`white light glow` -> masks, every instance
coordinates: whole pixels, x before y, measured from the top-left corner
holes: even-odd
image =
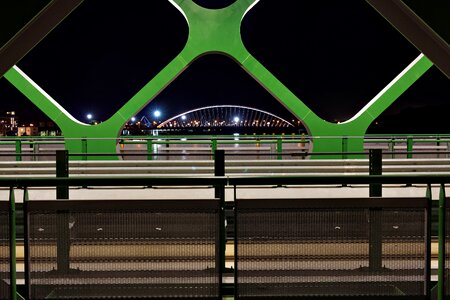
[[[403,75],[404,75],[418,63],[424,56],[422,53],[412,62],[398,75],[382,90],[371,100],[356,114],[353,117],[346,121],[339,124],[342,124],[349,123],[355,120],[360,116],[367,111],[369,111],[372,106],[391,88],[400,80],[402,79]]]
[[[13,69],[24,79],[33,87],[43,96],[55,107],[64,115],[68,118],[74,122],[82,125],[86,125],[87,124],[81,122],[76,119],[69,113],[54,99],[48,94],[36,83],[21,70],[15,65],[14,64]]]

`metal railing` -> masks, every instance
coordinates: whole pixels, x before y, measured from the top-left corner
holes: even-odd
[[[109,153],[108,155],[127,157],[133,156],[150,160],[165,156],[179,156],[176,152],[182,152],[184,156],[191,154],[198,154],[197,156],[213,158],[215,150],[225,149],[229,154],[247,156],[259,156],[267,158],[283,159],[287,157],[294,158],[304,158],[313,155],[318,155],[324,157],[328,155],[339,155],[343,158],[355,153],[313,153],[312,151],[315,139],[325,139],[337,137],[315,137],[303,135],[225,135],[221,136],[124,136],[116,138],[117,146],[116,153]],[[432,155],[448,157],[449,152],[450,135],[366,135],[364,139],[365,148],[369,149],[374,147],[383,149],[385,155],[395,158],[401,157],[412,158],[416,155]],[[19,161],[26,157],[32,160],[37,160],[52,154],[56,150],[64,149],[64,139],[60,137],[0,137],[0,151],[5,155],[9,155]],[[92,139],[84,138],[82,142],[84,146],[80,157],[86,158],[84,150],[88,149],[88,145]],[[342,149],[347,149],[346,144],[353,138],[361,138],[348,136],[343,139]]]
[[[10,178],[0,179],[0,187],[9,188],[12,220],[14,220],[15,208],[14,189],[24,189],[24,200],[27,201],[29,187],[36,187],[102,186],[206,186],[215,188],[217,194],[221,199],[224,210],[224,190],[226,186],[236,189],[242,186],[257,186],[268,185],[273,186],[300,185],[331,185],[340,184],[344,185],[353,184],[365,185],[396,184],[422,184],[427,185],[430,197],[431,185],[440,185],[438,238],[439,250],[438,285],[440,299],[443,299],[444,284],[445,242],[445,185],[450,183],[450,175],[424,175],[420,176],[414,175],[365,175],[353,176],[292,176],[234,177],[222,176],[210,177],[176,178],[135,177],[119,178],[115,177],[79,178]],[[12,260],[11,266],[15,265],[15,238],[11,242]],[[15,222],[11,221],[11,237],[16,235]],[[14,270],[12,266],[12,282],[16,281]],[[225,239],[223,232],[221,239]]]

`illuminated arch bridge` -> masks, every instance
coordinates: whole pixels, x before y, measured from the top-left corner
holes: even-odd
[[[290,122],[269,112],[254,108],[242,106],[230,105],[218,105],[194,109],[175,116],[170,118],[158,125],[158,128],[164,129],[177,128],[212,128],[235,127],[270,128],[296,128],[301,123],[297,121]]]

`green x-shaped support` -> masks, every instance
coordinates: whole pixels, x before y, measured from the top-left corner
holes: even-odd
[[[65,138],[66,149],[73,153],[116,153],[117,138],[124,124],[141,110],[198,57],[210,53],[220,53],[230,57],[251,75],[281,103],[304,123],[313,139],[313,152],[320,152],[363,152],[363,137],[371,123],[420,77],[432,66],[431,61],[421,54],[350,120],[338,124],[327,122],[319,117],[247,51],[242,41],[240,32],[241,22],[245,15],[259,0],[238,0],[226,8],[213,10],[200,7],[191,0],[169,0],[186,18],[189,28],[189,37],[184,49],[163,69],[109,119],[97,125],[88,125],[77,120],[72,116],[16,66],[10,69],[4,76],[60,127]],[[328,158],[340,157],[336,155]]]

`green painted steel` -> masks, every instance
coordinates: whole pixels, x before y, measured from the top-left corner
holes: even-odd
[[[276,146],[277,154],[277,158],[278,160],[282,160],[282,156],[283,146],[282,140],[283,139],[279,138],[277,140],[277,148]]]
[[[15,141],[16,151],[16,161],[21,161],[22,159],[22,142],[21,140],[17,140]]]
[[[16,278],[17,278],[16,271],[16,214],[15,203],[14,188],[10,187],[9,193],[10,215],[9,221],[10,231],[10,267],[11,285],[10,283],[11,289],[11,299],[15,300],[17,295]]]
[[[153,143],[152,139],[148,139],[150,140],[147,140],[147,154],[148,152],[147,160],[153,160]]]
[[[439,214],[438,223],[438,299],[441,300],[445,299],[445,256],[446,258],[445,251],[445,235],[446,235],[445,231],[446,225],[445,227],[446,219],[446,206],[445,185],[441,183],[440,187],[439,200],[439,209],[438,216]]]
[[[205,54],[218,53],[228,56],[237,63],[265,88],[282,104],[304,123],[313,138],[313,152],[342,152],[344,145],[347,152],[363,152],[363,137],[371,123],[421,76],[433,65],[422,53],[351,119],[338,124],[327,122],[319,117],[258,61],[250,54],[243,44],[240,33],[241,22],[245,15],[259,0],[238,0],[226,8],[215,10],[200,7],[191,0],[169,0],[185,17],[189,26],[189,35],[187,43],[184,48],[177,56],[111,117],[106,121],[96,125],[88,125],[77,120],[66,111],[16,66],[10,69],[5,75],[7,79],[60,127],[65,138],[66,149],[71,153],[82,153],[84,149],[88,153],[116,153],[117,138],[122,127],[129,119],[140,111],[196,59]],[[109,156],[102,159],[118,159],[119,156]],[[327,156],[331,158],[340,158],[339,154]],[[82,144],[81,138],[86,138],[87,144]],[[348,158],[358,158],[358,155],[349,155]],[[101,157],[89,157],[89,159],[98,159]],[[71,159],[82,159],[79,157],[71,157]],[[348,137],[344,143],[343,137]]]
[[[215,153],[217,149],[217,138],[215,137],[214,136],[211,140],[211,150],[213,155],[213,159],[215,154]]]
[[[412,137],[407,137],[407,158],[412,158],[413,156],[412,157],[413,145],[413,141]]]

